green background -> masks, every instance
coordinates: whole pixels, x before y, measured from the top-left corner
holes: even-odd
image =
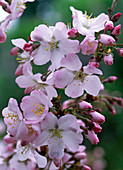
[[[22,17],[18,20],[17,25],[13,24],[7,34],[7,40],[4,44],[0,44],[0,112],[2,112],[2,109],[7,106],[10,97],[16,98],[19,103],[24,95],[24,89],[20,89],[15,82],[15,77],[14,73],[18,64],[17,65],[16,56],[10,56],[9,53],[13,46],[10,39],[23,38],[27,41],[30,33],[34,28],[36,26],[43,23],[50,25],[54,25],[56,22],[61,21],[66,24],[72,22],[71,13],[69,7],[72,6],[84,12],[86,10],[89,14],[93,13],[93,16],[96,16],[103,12],[107,14],[107,8],[111,6],[112,2],[111,0],[85,0],[35,0],[35,3],[27,3],[27,8],[24,13]],[[123,170],[123,112],[120,108],[116,106],[117,114],[114,116],[110,115],[108,111],[104,109],[103,113],[106,118],[106,122],[102,125],[103,129],[99,135],[100,143],[97,145],[103,147],[105,151],[105,156],[103,157],[107,160],[107,165],[106,170]],[[111,66],[104,65],[103,60],[100,66],[104,74],[105,79],[106,78],[111,75],[118,76],[118,80],[112,84],[107,84],[105,87],[107,93],[121,97],[123,93],[123,73],[122,68],[123,62],[123,58],[119,56],[115,53],[114,56],[114,64]],[[123,13],[123,0],[119,0],[116,8],[115,12],[119,12]],[[84,140],[84,142],[87,146],[87,150],[93,149],[93,147],[88,140]],[[82,60],[84,64],[87,64],[89,57],[83,56]],[[123,43],[123,33],[119,37],[118,43]],[[117,26],[120,22],[123,26],[123,15],[120,19],[116,24]],[[45,67],[41,67],[41,72],[45,72]],[[121,33],[123,32],[123,27],[121,27]]]

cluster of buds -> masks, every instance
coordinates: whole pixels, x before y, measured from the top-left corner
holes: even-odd
[[[98,68],[102,58],[107,65],[113,64],[113,57],[112,50],[117,40],[117,37],[120,33],[120,25],[114,27],[113,23],[118,19],[119,14],[117,14],[110,20],[108,15],[101,13],[98,17],[92,18],[88,16],[86,10],[84,14],[80,11],[75,9],[74,7],[69,7],[72,12],[73,24],[73,28],[69,30],[63,22],[58,22],[53,26],[49,26],[42,24],[34,28],[29,37],[29,42],[27,42],[21,38],[12,40],[12,44],[15,46],[10,52],[11,55],[17,55],[17,60],[19,64],[14,74],[18,76],[15,80],[19,87],[25,89],[24,93],[27,95],[23,97],[19,107],[15,98],[9,98],[8,107],[4,108],[2,112],[7,129],[8,135],[3,138],[8,143],[7,148],[11,153],[6,158],[0,155],[0,158],[4,160],[0,165],[11,169],[10,163],[14,161],[12,169],[22,166],[24,168],[33,170],[37,168],[53,169],[57,169],[61,166],[67,168],[81,168],[84,170],[91,170],[85,163],[86,156],[85,147],[81,145],[83,140],[83,135],[90,140],[91,144],[96,144],[100,141],[96,133],[102,132],[100,124],[105,123],[105,118],[100,108],[95,108],[92,106],[92,102],[99,101],[105,101],[109,111],[114,115],[114,110],[111,111],[111,106],[116,103],[123,107],[123,103],[122,98],[101,96],[99,94],[104,88],[103,83],[112,82],[116,80],[116,77],[111,77],[105,80],[102,79],[103,72]],[[10,15],[4,20],[8,23],[12,20],[21,16],[25,7],[24,3],[28,1],[27,0],[17,1],[17,3],[13,0],[10,6]],[[34,74],[33,71],[33,65],[41,66],[50,62],[51,64],[47,71],[43,74],[39,72]],[[63,89],[66,95],[72,99],[65,101],[62,105],[61,101],[61,97],[58,93],[59,89]],[[91,56],[87,66],[83,66],[82,60],[83,60],[83,55],[87,55]],[[78,53],[81,52],[81,61],[78,54]],[[3,21],[0,28],[2,30],[2,24],[5,25]]]

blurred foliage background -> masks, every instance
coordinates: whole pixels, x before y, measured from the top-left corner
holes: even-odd
[[[8,36],[7,40],[4,44],[0,44],[0,112],[2,112],[2,109],[7,106],[10,97],[16,98],[19,103],[24,95],[24,89],[20,89],[15,82],[15,77],[14,73],[18,64],[17,65],[16,56],[10,56],[9,53],[13,46],[10,39],[23,38],[28,41],[28,36],[29,38],[30,33],[34,28],[40,24],[44,23],[48,25],[54,25],[57,21],[61,21],[66,24],[72,21],[70,8],[68,7],[73,6],[77,9],[84,11],[87,10],[88,14],[93,13],[93,16],[96,16],[103,12],[107,14],[107,10],[111,5],[113,0],[92,0],[94,1],[89,0],[83,1],[85,0],[35,0],[35,3],[28,3],[27,8],[21,18],[12,25],[11,26],[8,31]],[[106,170],[123,170],[123,110],[117,108],[117,114],[114,116],[110,115],[106,109],[104,109],[103,113],[106,117],[106,122],[102,125],[103,129],[99,135],[100,143],[97,145],[103,147],[105,151],[105,157],[107,164]],[[106,84],[105,88],[109,94],[119,96],[117,97],[122,97],[123,91],[123,73],[122,68],[123,62],[123,58],[115,54],[114,57],[114,64],[111,66],[104,65],[103,60],[100,67],[103,71],[105,79],[106,78],[111,75],[114,75],[118,77],[118,80],[112,84]],[[123,17],[122,15],[120,19],[116,24],[117,26],[120,22],[122,24],[121,31],[122,34],[119,37],[118,43],[123,43]],[[123,14],[123,0],[119,0],[116,8],[115,13],[120,12]],[[86,144],[88,151],[93,148],[89,141],[85,139],[83,144]],[[82,60],[85,65],[90,58],[83,56]],[[42,67],[40,72],[44,72],[45,68],[46,67]]]

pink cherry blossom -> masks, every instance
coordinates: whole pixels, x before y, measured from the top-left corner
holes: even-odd
[[[24,118],[29,122],[27,123],[31,122],[29,123],[34,123],[41,122],[47,114],[48,112],[49,107],[53,106],[52,105],[51,101],[48,98],[44,93],[40,91],[35,90],[31,92],[30,96],[25,96],[22,100],[21,104],[21,108],[23,111]]]
[[[66,86],[67,86],[65,89],[65,94],[70,97],[75,98],[80,96],[84,93],[84,89],[88,94],[94,95],[92,96],[97,96],[101,88],[101,83],[99,77],[92,74],[100,74],[101,76],[102,72],[98,69],[97,69],[93,66],[84,66],[82,71],[82,68],[81,70],[82,64],[77,55],[73,54],[70,54],[63,58],[61,62],[61,66],[66,68],[64,68],[59,70],[54,73],[54,83],[57,88],[63,88]]]
[[[82,11],[74,9],[73,7],[70,7],[71,12],[72,10],[73,23],[73,27],[78,30],[79,33],[83,35],[94,35],[95,32],[98,32],[104,29],[105,25],[104,25],[106,21],[109,21],[109,19],[108,15],[107,15],[103,13],[99,15],[99,16],[95,18],[91,18],[91,14],[90,16],[88,16],[86,11],[84,15],[82,12]]]
[[[40,73],[36,73],[38,74],[33,75],[31,63],[30,65],[30,62],[27,63],[26,62],[23,68],[23,74],[25,75],[22,75],[16,78],[16,82],[18,85],[18,86],[22,88],[26,88],[25,92],[26,94],[31,92],[32,91],[36,89],[43,92],[44,93],[50,98],[48,99],[52,99],[53,97],[57,97],[57,92],[53,86],[53,81],[52,77],[50,78],[48,77],[46,81],[42,81],[41,76],[42,78],[42,74]]]
[[[65,54],[72,53],[77,53],[80,51],[79,46],[79,41],[77,40],[72,40],[68,39],[67,29],[64,23],[60,22],[57,22],[54,28],[53,26],[48,27],[45,25],[40,25],[34,29],[35,30],[31,32],[31,38],[33,41],[37,41],[41,43],[39,47],[32,52],[32,55],[34,59],[34,63],[37,65],[42,65],[46,63],[51,60],[52,64],[54,68],[59,68],[61,59],[63,58]]]
[[[33,143],[37,146],[48,145],[49,149],[49,157],[54,160],[54,159],[61,160],[64,155],[64,149],[66,146],[72,150],[72,151],[76,151],[79,147],[79,144],[82,142],[83,138],[81,134],[80,133],[80,128],[76,118],[72,115],[66,115],[59,118],[61,119],[58,119],[55,115],[50,112],[50,113],[47,114],[45,118],[41,124],[41,132],[37,139]]]

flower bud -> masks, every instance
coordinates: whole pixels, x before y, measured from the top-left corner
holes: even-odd
[[[112,16],[111,21],[114,22],[118,21],[121,16],[121,13],[120,12],[116,13],[116,14]]]
[[[85,165],[83,165],[83,169],[81,170],[91,170],[91,168],[89,166]]]
[[[105,121],[105,117],[101,114],[95,111],[92,111],[88,114],[90,114],[92,118],[92,122],[93,121],[97,123],[104,123]]]
[[[3,138],[6,143],[15,143],[16,141],[15,137],[12,137],[7,134],[8,135],[3,136],[5,137]]]
[[[13,144],[11,143],[7,145],[7,151],[11,152],[14,151]]]
[[[100,34],[99,39],[100,42],[105,45],[109,46],[113,46],[114,42],[115,44],[115,40],[112,36],[105,34]]]
[[[19,48],[17,47],[15,47],[11,49],[10,54],[10,55],[14,56],[12,55],[17,55],[19,51]]]
[[[113,55],[111,54],[104,56],[104,60],[105,64],[110,65],[114,64],[113,63]]]
[[[23,74],[23,69],[22,65],[19,65],[16,70],[15,72],[15,76],[19,76]]]
[[[96,144],[100,141],[99,140],[97,136],[94,132],[95,131],[92,131],[88,130],[88,134],[85,134],[85,136],[89,139],[92,144]]]
[[[93,121],[94,127],[92,127],[92,130],[97,133],[101,132],[102,128],[100,125],[94,122]]]
[[[112,21],[107,21],[105,25],[104,31],[111,30],[114,28],[114,25]]]
[[[23,48],[24,50],[28,52],[31,51],[32,51],[32,44],[30,43],[26,43]]]
[[[119,55],[122,57],[123,57],[123,48],[118,48],[116,49],[118,54]]]
[[[79,103],[80,109],[84,109],[82,110],[87,109],[92,109],[92,105],[89,103],[85,101],[83,101]]]
[[[99,66],[99,62],[89,62],[88,65],[93,66],[96,68],[100,67]]]
[[[74,103],[74,100],[70,99],[63,102],[63,109],[66,109],[67,108]]]
[[[115,100],[115,103],[116,101],[118,105],[122,107],[123,107],[123,98],[114,97],[113,100]]]
[[[75,38],[78,31],[74,28],[72,28],[72,29],[68,31],[68,35],[71,37]]]
[[[0,43],[4,43],[6,39],[6,35],[4,31],[0,28]]]
[[[117,80],[117,77],[115,76],[111,76],[106,79],[102,81],[104,82],[102,83],[112,83]]]
[[[84,152],[82,153],[77,153],[73,156],[78,160],[87,158],[86,157],[86,153]]]
[[[112,105],[108,104],[106,105],[109,112],[113,115],[117,114],[116,113],[116,110],[115,109]]]
[[[116,26],[111,33],[112,35],[119,36],[120,34],[121,24],[120,24]]]

